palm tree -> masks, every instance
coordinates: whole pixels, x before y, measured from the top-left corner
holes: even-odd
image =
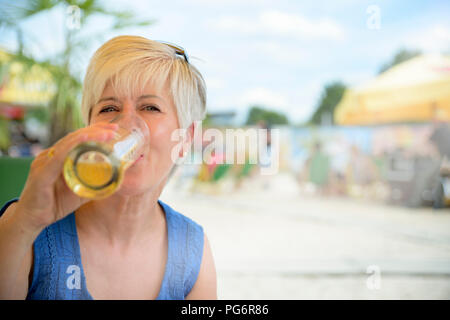
[[[87,36],[80,34],[90,18],[97,15],[102,15],[113,19],[113,26],[107,32],[134,26],[147,26],[153,23],[153,20],[147,20],[137,21],[134,14],[129,11],[116,11],[107,9],[97,0],[40,0],[8,1],[0,0],[0,32],[2,28],[15,32],[18,44],[18,48],[7,66],[1,66],[4,68],[16,61],[26,66],[24,70],[30,70],[32,66],[37,65],[46,69],[51,73],[56,87],[56,93],[48,105],[50,122],[48,145],[52,144],[69,132],[81,126],[81,118],[79,109],[81,88],[82,88],[80,77],[73,69],[72,65],[77,58],[93,42],[103,37],[107,33],[103,30],[97,34]],[[48,13],[55,8],[64,9],[68,15],[64,27],[65,31],[64,50],[55,56],[46,60],[35,60],[30,53],[24,40],[24,34],[21,28],[21,23],[35,15]]]

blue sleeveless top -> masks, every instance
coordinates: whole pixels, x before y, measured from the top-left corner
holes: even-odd
[[[26,299],[31,300],[93,300],[87,289],[85,276],[83,270],[75,221],[75,213],[71,214],[47,227],[41,232],[34,242],[34,255],[33,278]],[[202,227],[187,217],[176,211],[160,200],[157,200],[165,213],[168,236],[168,253],[163,280],[157,300],[182,300],[189,294],[197,279],[203,255],[204,236]],[[0,217],[12,202],[18,201],[14,199],[5,204],[0,211]]]

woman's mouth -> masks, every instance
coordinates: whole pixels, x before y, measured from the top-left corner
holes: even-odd
[[[137,164],[142,158],[143,160],[144,155],[142,153],[135,161],[133,164],[133,166]]]

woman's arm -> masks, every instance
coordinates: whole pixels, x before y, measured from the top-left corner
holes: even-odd
[[[35,239],[39,235],[40,230],[27,227],[26,220],[22,219],[19,214],[15,214],[16,203],[12,203],[0,218],[0,299],[25,299],[28,291],[28,283],[32,262],[32,245]]]
[[[197,280],[192,289],[190,293],[186,296],[186,300],[213,300],[217,299],[217,283],[215,266],[213,257],[209,242],[207,237],[205,233],[204,238],[204,247],[203,252],[204,252],[200,268],[199,274]]]
[[[78,144],[90,140],[101,141],[107,141],[113,138],[115,132],[118,128],[117,124],[99,123],[88,127],[80,129],[67,135],[56,143],[51,149],[47,149],[40,153],[32,162],[28,176],[18,202],[11,204],[0,218],[0,299],[14,299],[25,298],[28,290],[28,278],[32,263],[32,244],[42,230],[47,226],[63,218],[85,203],[90,200],[79,197],[68,188],[61,174],[65,159],[70,150]]]

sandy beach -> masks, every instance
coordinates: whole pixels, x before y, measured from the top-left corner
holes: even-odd
[[[211,243],[217,270],[219,299],[450,299],[450,210],[434,210],[430,208],[413,209],[354,199],[307,196],[301,193],[295,179],[288,173],[249,180],[236,192],[222,187],[210,192],[190,192],[192,181],[175,176],[169,182],[160,199],[202,225]]]

